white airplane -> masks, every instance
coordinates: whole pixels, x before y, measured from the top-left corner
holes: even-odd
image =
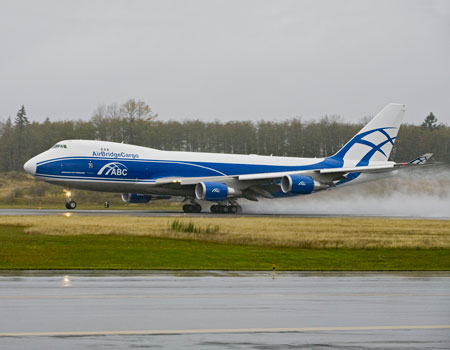
[[[200,203],[212,202],[211,212],[220,213],[235,213],[241,210],[237,199],[244,198],[255,202],[260,198],[275,198],[309,194],[345,184],[372,180],[405,166],[419,166],[428,160],[432,154],[423,155],[408,163],[396,163],[388,160],[405,112],[405,106],[401,104],[389,104],[335,154],[325,158],[308,158],[165,151],[121,143],[86,140],[67,140],[59,142],[50,149],[27,161],[24,166],[25,171],[44,181],[65,187],[70,194],[70,189],[81,189],[122,193],[122,199],[129,203],[146,203],[151,200],[175,197],[183,197],[189,202],[182,207],[185,212],[200,212],[202,208]],[[69,209],[75,209],[76,203],[69,195],[65,206]]]

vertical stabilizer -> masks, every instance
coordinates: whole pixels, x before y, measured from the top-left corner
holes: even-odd
[[[398,131],[404,116],[405,110],[405,105],[401,104],[391,103],[385,107],[341,149],[331,158],[340,159],[344,160],[344,164],[360,166],[367,165],[371,162],[388,161],[389,156],[397,136]]]

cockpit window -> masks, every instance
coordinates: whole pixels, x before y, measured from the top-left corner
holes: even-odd
[[[51,148],[66,148],[67,150],[67,145],[63,144],[56,144]]]

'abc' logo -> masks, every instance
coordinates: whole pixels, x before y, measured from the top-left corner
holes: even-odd
[[[98,171],[97,175],[107,175],[105,176],[111,175],[122,176],[126,176],[128,170],[126,166],[121,163],[117,162],[112,162],[105,165]]]

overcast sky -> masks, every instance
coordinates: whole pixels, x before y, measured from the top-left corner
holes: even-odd
[[[305,119],[318,118],[327,114],[338,114],[348,121],[357,121],[368,115],[373,115],[389,102],[401,102],[407,105],[406,122],[420,123],[431,110],[440,121],[450,124],[450,1],[379,1],[261,1],[215,1],[211,0],[199,1],[34,1],[0,0],[0,121],[15,114],[23,103],[31,120],[90,118],[94,109],[100,104],[122,103],[129,98],[144,99],[158,114],[160,119],[247,120],[267,119],[279,120],[300,116]]]

